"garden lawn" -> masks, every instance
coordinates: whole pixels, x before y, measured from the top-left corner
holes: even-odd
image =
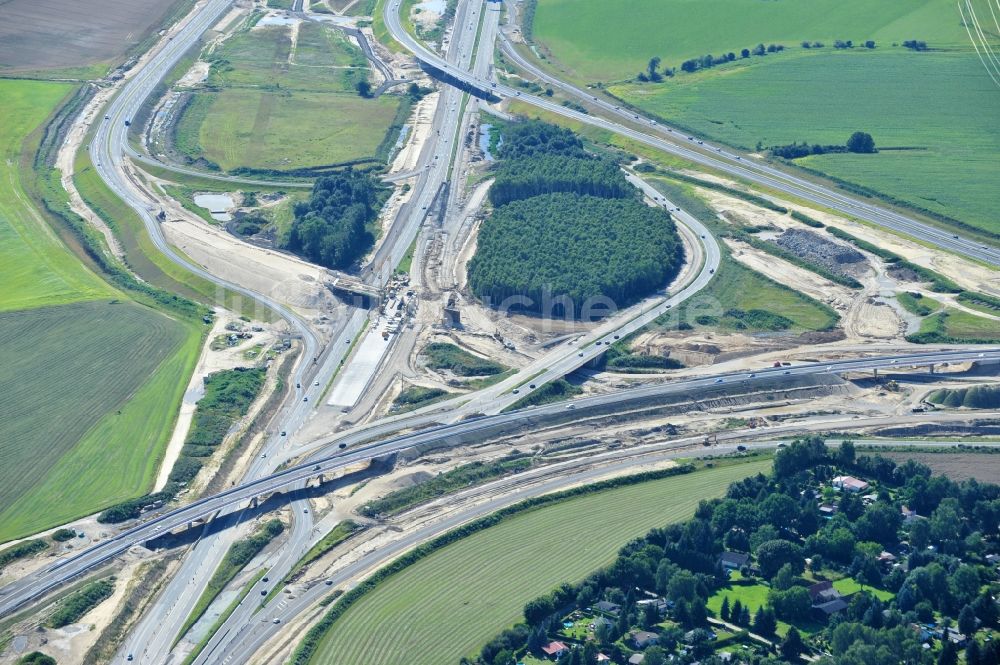
[[[357,602],[329,629],[312,663],[346,665],[394,665],[409,661],[418,653],[420,662],[451,663],[474,653],[497,632],[521,619],[522,604],[563,582],[578,581],[598,567],[611,562],[621,545],[655,527],[690,518],[699,500],[722,495],[731,482],[768,469],[771,461],[754,461],[604,491],[575,498],[509,518],[498,524],[447,546],[392,577]]]
[[[891,600],[896,595],[891,592],[867,586],[863,586],[852,578],[848,577],[833,581],[834,588],[846,596],[863,590],[872,594],[884,602]]]

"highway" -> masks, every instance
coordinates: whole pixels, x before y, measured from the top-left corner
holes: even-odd
[[[475,396],[463,413],[479,412],[497,415],[443,425],[342,451],[335,449],[344,439],[320,442],[320,446],[336,451],[311,462],[271,474],[279,462],[302,453],[280,437],[271,437],[242,484],[151,519],[92,547],[64,558],[0,590],[1,617],[136,546],[197,519],[237,514],[251,499],[298,487],[319,473],[333,474],[360,462],[420,445],[479,440],[533,423],[562,419],[571,408],[577,417],[661,395],[713,389],[721,383],[782,381],[783,377],[974,360],[1000,360],[999,349],[976,349],[872,358],[758,371],[755,375],[731,374],[687,380],[503,414],[497,413],[523,395],[507,392],[519,379],[512,379]],[[293,376],[304,387],[294,392],[294,400],[282,410],[278,422],[294,433],[310,414],[323,388],[313,386],[313,377],[330,377],[346,353],[347,344],[368,317],[364,310],[351,309],[329,346],[323,349],[307,325],[281,303],[218,278],[178,254],[167,244],[154,213],[159,206],[128,179],[125,159],[128,152],[126,120],[130,120],[174,63],[229,6],[229,0],[208,0],[197,14],[129,80],[111,104],[91,146],[93,162],[106,183],[141,216],[158,250],[193,273],[263,304],[285,318],[303,340],[303,358]],[[433,122],[434,139],[428,142],[412,199],[405,204],[361,277],[371,285],[384,286],[416,235],[441,184],[448,178],[458,130],[462,125],[462,92],[445,86]],[[181,622],[200,593],[200,583],[211,573],[243,526],[206,538],[195,547],[157,605],[170,611],[150,613],[122,650],[165,657]],[[615,339],[636,330],[706,285],[720,258],[715,240],[704,243],[701,270],[685,288],[622,324],[616,319],[576,346],[563,347],[531,366],[538,367],[537,385],[562,376],[597,357]],[[311,521],[303,519],[294,523],[287,551],[274,564],[275,575],[293,564],[309,537]],[[429,54],[455,72],[468,72],[474,54],[472,44],[459,37],[445,58]],[[706,239],[712,236],[695,220],[640,181],[634,180],[652,199],[671,210],[679,222]],[[480,3],[460,3],[456,25],[479,24]],[[251,626],[250,606],[234,614],[233,625]],[[489,84],[482,57],[475,64],[476,85]],[[433,420],[422,415],[392,423],[395,428]],[[542,107],[573,117],[567,108],[536,98]],[[515,89],[497,86],[497,93],[532,100]],[[602,120],[614,131],[635,131]],[[594,117],[578,113],[583,121],[596,125]],[[323,362],[311,365],[307,360],[318,356]],[[525,369],[519,377],[531,376],[534,369]],[[303,503],[292,508],[299,517]],[[670,151],[690,150],[683,144]],[[387,10],[387,23],[396,35]],[[398,19],[398,0],[392,13]]]
[[[423,225],[436,194],[452,170],[452,156],[459,153],[454,148],[460,141],[462,121],[462,92],[449,87],[443,91],[432,121],[432,132],[419,161],[422,166],[414,188],[415,195],[401,207],[387,235],[362,273],[368,283],[382,287],[394,271]],[[239,606],[215,633],[194,663],[229,662],[229,644],[258,624],[258,604],[251,599]],[[313,543],[324,535],[303,526],[288,537],[280,557],[268,567],[267,576],[276,581],[284,578],[298,559]],[[474,53],[476,30],[455,31],[445,57],[461,66],[469,66]],[[481,3],[463,3],[456,12],[455,25],[479,25]],[[368,315],[367,310],[355,309],[347,325],[348,329],[359,331]],[[303,516],[308,507],[308,501],[303,500],[291,509],[296,519]]]
[[[333,590],[349,585],[390,562],[410,549],[462,525],[524,500],[605,478],[614,473],[622,473],[641,465],[650,465],[704,451],[717,455],[737,452],[737,445],[743,445],[751,451],[772,450],[789,440],[773,438],[807,434],[813,431],[844,430],[896,424],[912,419],[896,416],[879,418],[840,418],[816,425],[804,424],[749,430],[736,430],[719,433],[719,442],[706,450],[702,445],[703,436],[689,437],[561,462],[458,492],[436,502],[459,506],[442,518],[430,521],[411,531],[401,534],[391,542],[366,552],[362,557],[320,580],[316,580],[295,595],[275,598],[258,614],[259,618],[230,639],[230,646],[220,664],[247,663],[291,622]],[[875,447],[897,446],[897,442],[862,440],[854,444]],[[932,442],[928,446],[938,448],[957,448],[959,443]],[[244,602],[258,607],[251,593]]]
[[[631,123],[643,126],[641,130],[568,108],[546,98],[535,96],[503,84],[493,82],[450,64],[415,40],[401,25],[399,15],[400,0],[393,0],[385,5],[384,18],[392,37],[427,65],[487,95],[515,98],[550,112],[633,139],[651,147],[679,156],[692,162],[808,201],[915,238],[962,256],[994,266],[1000,266],[1000,250],[922,222],[885,208],[852,197],[718,146],[701,143],[673,128],[644,118],[584,92],[539,70],[517,54],[516,49],[508,48],[504,51],[520,66],[562,91]]]
[[[135,546],[154,539],[159,535],[185,526],[193,520],[208,518],[220,510],[248,504],[251,499],[286,490],[322,473],[331,476],[353,465],[420,445],[457,444],[480,440],[526,426],[569,417],[581,418],[592,412],[602,413],[660,396],[692,393],[724,387],[726,383],[737,383],[749,387],[767,385],[776,380],[782,382],[788,377],[857,372],[975,361],[1000,361],[1000,348],[982,348],[906,354],[803,364],[789,367],[769,368],[750,373],[732,373],[688,379],[461,421],[457,423],[429,428],[383,441],[351,448],[259,478],[249,480],[237,486],[152,518],[90,547],[60,559],[0,590],[0,616],[5,616],[26,604]]]

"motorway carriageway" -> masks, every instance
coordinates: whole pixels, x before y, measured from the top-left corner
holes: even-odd
[[[562,81],[541,72],[527,62],[511,47],[505,51],[521,66],[562,90],[631,122],[645,123],[657,133],[663,130],[672,136],[660,137],[565,107],[558,103],[497,83],[493,83],[452,65],[420,44],[402,28],[399,19],[400,0],[391,0],[384,8],[384,19],[392,37],[424,63],[486,95],[516,98],[553,113],[628,137],[655,148],[677,155],[700,165],[727,173],[866,221],[888,228],[966,257],[995,266],[1000,266],[1000,250],[987,246],[886,209],[842,194],[805,179],[727,151],[721,147],[685,140],[678,130],[641,117],[585,93]]]
[[[575,410],[575,416],[582,417],[590,410],[605,412],[610,405],[622,409],[630,402],[662,395],[686,393],[736,382],[743,384],[764,383],[794,377],[976,361],[1000,361],[1000,348],[982,348],[854,359],[801,365],[703,377],[634,389],[462,421],[347,450],[248,482],[153,518],[76,554],[62,559],[0,590],[0,616],[5,616],[37,598],[127,550],[198,519],[207,518],[222,509],[295,486],[322,473],[328,474],[376,457],[388,455],[419,445],[480,440],[495,433],[565,415],[565,410]]]

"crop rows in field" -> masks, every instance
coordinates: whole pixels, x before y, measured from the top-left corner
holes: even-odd
[[[4,435],[0,441],[0,505],[6,509],[0,514],[0,540],[4,539],[11,518],[16,521],[19,500],[47,482],[49,474],[106,414],[110,417],[147,382],[164,360],[177,352],[189,333],[183,325],[150,309],[130,303],[110,304],[105,300],[0,314],[0,333],[5,361],[0,367],[0,422],[4,422]],[[62,497],[53,496],[53,509],[59,509],[59,498],[79,511],[91,498],[98,497],[124,479],[136,484],[127,467],[103,464],[75,468],[72,482],[57,489],[65,493]],[[121,448],[122,454],[148,457],[155,442],[146,437],[130,438],[131,429],[124,422],[120,428],[113,427],[101,446],[113,462],[115,450]],[[175,408],[169,391],[164,391],[159,402],[147,402],[145,420],[156,421],[155,409],[170,411]],[[49,505],[23,506],[24,510],[46,516]]]
[[[523,604],[563,582],[577,581],[596,568],[611,561],[622,544],[652,528],[689,518],[700,500],[722,494],[730,482],[769,468],[770,461],[758,461],[693,473],[585,495],[507,519],[500,524],[453,543],[395,575],[359,601],[335,623],[321,645],[313,663],[345,665],[396,665],[410,661],[418,653],[421,662],[452,663],[473,653],[500,630],[519,620]]]
[[[854,131],[866,131],[874,137],[878,154],[822,154],[799,159],[796,163],[946,219],[952,219],[1000,237],[1000,223],[994,213],[1000,188],[1000,132],[996,131],[992,109],[1000,108],[1000,88],[991,79],[966,32],[957,6],[947,0],[918,0],[902,3],[886,0],[823,0],[807,4],[786,0],[762,3],[755,0],[572,0],[539,0],[533,32],[547,67],[579,82],[605,82],[613,96],[699,135],[752,151],[803,141],[811,145],[842,145]],[[674,68],[677,74],[658,83],[640,83],[635,80],[653,56],[663,58],[659,69]],[[733,53],[736,60],[691,73],[679,71],[684,60]],[[752,49],[758,44],[782,44],[785,51],[741,58],[742,49]],[[903,47],[904,40],[925,41],[929,50],[919,52]],[[834,49],[835,40],[852,40],[854,48]],[[984,0],[972,0],[989,16]],[[869,39],[875,48],[861,47]]]

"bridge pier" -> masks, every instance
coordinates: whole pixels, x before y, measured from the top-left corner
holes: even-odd
[[[251,498],[249,506],[249,508],[254,509],[258,507],[258,497],[254,496],[256,497]]]

